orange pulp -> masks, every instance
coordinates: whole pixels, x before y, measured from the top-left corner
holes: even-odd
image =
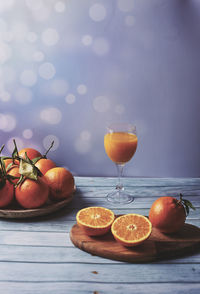
[[[104,144],[105,150],[108,156],[112,161],[116,163],[121,164],[128,162],[133,156],[136,150],[137,146],[137,137],[135,134],[124,132],[115,132],[111,133],[107,133],[104,137]]]

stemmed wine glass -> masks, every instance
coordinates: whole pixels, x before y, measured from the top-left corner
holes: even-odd
[[[136,126],[128,123],[115,123],[107,126],[107,132],[104,137],[104,147],[107,154],[110,159],[116,164],[118,175],[118,183],[116,186],[116,191],[108,194],[107,196],[107,200],[115,204],[126,204],[131,202],[135,199],[132,196],[125,192],[121,179],[123,172],[124,167],[127,162],[131,160],[137,148],[137,143],[138,141],[136,133]]]

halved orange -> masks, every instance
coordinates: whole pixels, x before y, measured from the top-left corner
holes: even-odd
[[[145,216],[138,214],[126,214],[116,218],[111,227],[111,231],[115,239],[123,245],[129,247],[138,245],[145,241],[150,235],[152,230],[152,225],[150,221]]]
[[[78,212],[76,216],[77,223],[84,231],[87,235],[94,236],[102,235],[108,232],[110,229],[115,217],[114,213],[110,210],[106,208],[102,207],[86,207],[88,208],[84,208],[79,211]]]

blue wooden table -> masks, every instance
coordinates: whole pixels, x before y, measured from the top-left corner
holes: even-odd
[[[174,259],[156,262],[140,264],[131,264],[123,262],[114,261],[91,255],[74,247],[69,238],[69,232],[75,221],[75,215],[79,209],[89,206],[103,206],[111,209],[117,214],[128,213],[132,212],[147,215],[151,205],[157,197],[168,195],[178,197],[180,192],[198,208],[188,216],[187,222],[196,226],[200,227],[200,179],[189,178],[185,179],[176,179],[124,178],[125,189],[135,195],[135,201],[130,204],[118,207],[110,205],[105,198],[106,194],[113,190],[116,179],[110,178],[95,178],[75,177],[77,189],[73,201],[67,207],[51,215],[29,220],[12,220],[0,219],[0,293],[5,294],[41,294],[46,293],[50,294],[83,293],[153,293],[179,293],[183,294],[200,293],[200,254]]]

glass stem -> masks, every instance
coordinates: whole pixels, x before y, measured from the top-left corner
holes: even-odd
[[[123,175],[124,164],[116,164],[118,176],[118,182],[116,186],[116,190],[117,189],[119,193],[124,189],[123,186],[122,180],[121,179]]]

